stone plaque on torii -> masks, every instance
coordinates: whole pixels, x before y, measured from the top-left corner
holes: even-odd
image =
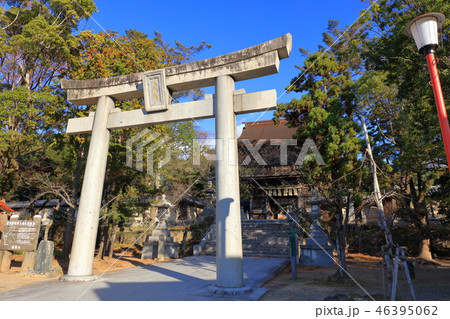
[[[292,38],[289,33],[278,38],[249,48],[213,58],[174,66],[159,70],[93,80],[62,80],[62,88],[66,90],[68,100],[79,105],[97,105],[96,113],[90,113],[88,117],[70,119],[66,131],[69,134],[91,133],[91,138],[79,206],[68,272],[61,280],[76,281],[92,280],[97,277],[92,274],[95,245],[111,130],[190,120],[204,119],[215,117],[216,139],[224,142],[216,144],[216,211],[217,239],[216,244],[217,280],[214,289],[216,293],[234,293],[247,291],[243,281],[242,246],[236,126],[236,115],[273,109],[277,106],[276,90],[246,93],[241,90],[235,91],[234,82],[277,73],[281,59],[289,57],[292,46]],[[215,85],[215,97],[191,102],[169,104],[168,91],[172,92],[205,87]],[[145,109],[122,111],[114,106],[114,101],[145,97]]]

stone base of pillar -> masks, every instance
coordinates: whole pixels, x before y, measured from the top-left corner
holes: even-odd
[[[149,259],[162,260],[169,259],[178,258],[178,248],[179,244],[174,242],[172,237],[168,238],[162,238],[158,240],[151,240],[152,236],[150,236],[148,241],[144,242],[141,257],[141,259]]]
[[[94,281],[99,279],[99,276],[94,274],[93,275],[83,276],[76,276],[64,275],[59,278],[59,281],[72,282],[79,282]]]
[[[201,252],[201,248],[200,245],[193,245],[193,256],[199,256]]]
[[[212,293],[218,295],[226,295],[230,296],[235,295],[240,295],[249,294],[253,292],[253,290],[251,287],[245,286],[237,288],[229,288],[219,287],[216,285],[211,285],[208,290]]]
[[[323,249],[314,244],[301,245],[301,254],[299,262],[301,266],[310,266],[329,267],[334,266],[334,259],[332,258],[333,254],[333,248],[324,244]]]

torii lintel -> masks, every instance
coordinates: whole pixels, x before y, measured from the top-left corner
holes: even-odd
[[[280,59],[289,57],[292,47],[292,37],[289,33],[272,40],[238,51],[212,58],[173,66],[163,69],[165,74],[165,83],[168,89],[173,92],[211,86],[215,84],[215,79],[220,75],[231,75],[235,82],[278,73]],[[117,101],[144,97],[142,79],[146,72],[99,79],[77,80],[62,80],[62,88],[66,90],[68,100],[78,105],[92,105],[97,103],[100,96],[108,96]]]

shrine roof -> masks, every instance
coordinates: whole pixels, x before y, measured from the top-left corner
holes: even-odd
[[[261,121],[251,122],[244,122],[245,126],[241,135],[238,139],[239,140],[247,139],[251,141],[263,139],[268,139],[266,140],[275,139],[293,139],[293,135],[296,134],[296,128],[291,128],[287,126],[287,120],[281,119],[277,126],[272,120]]]

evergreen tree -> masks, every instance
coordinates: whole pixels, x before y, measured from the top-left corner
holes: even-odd
[[[370,112],[377,115],[372,118],[373,136],[380,144],[378,158],[392,165],[393,175],[391,181],[400,187],[404,199],[405,217],[416,225],[419,230],[421,238],[420,257],[428,260],[432,258],[430,247],[432,237],[428,224],[428,193],[431,187],[439,181],[441,176],[448,175],[443,144],[432,91],[428,85],[429,75],[424,57],[418,53],[413,39],[406,36],[403,31],[406,24],[415,17],[428,12],[441,12],[448,17],[450,13],[450,5],[447,1],[403,0],[380,0],[371,7],[370,28],[374,35],[368,42],[368,49],[363,55],[367,69],[375,71],[384,77],[377,87],[384,90],[396,88],[396,95],[389,97],[389,104],[377,102],[372,104],[375,100],[368,101]],[[440,75],[444,96],[448,98],[450,85],[448,33],[444,32],[442,36],[442,44],[436,53],[441,59],[439,65],[441,71]],[[380,105],[384,105],[385,112],[379,112]],[[448,19],[442,30],[448,29]]]
[[[79,40],[74,34],[81,20],[87,19],[96,9],[94,2],[90,0],[76,1],[63,0],[43,1],[20,1],[3,1],[0,10],[0,154],[0,195],[10,199],[25,199],[31,195],[25,188],[21,188],[33,172],[49,170],[49,164],[44,155],[47,147],[56,131],[61,127],[63,97],[58,93],[57,80],[67,74],[68,70],[76,59]]]
[[[345,249],[346,245],[346,232],[349,209],[349,200],[358,184],[358,176],[352,173],[358,169],[358,157],[361,151],[361,141],[357,134],[359,128],[353,120],[354,99],[351,90],[353,84],[348,64],[337,60],[335,55],[327,51],[320,50],[306,57],[304,66],[300,68],[301,73],[291,81],[291,85],[286,88],[290,91],[305,92],[299,100],[294,99],[289,103],[279,105],[275,114],[275,120],[283,117],[287,119],[290,126],[297,127],[297,138],[301,143],[308,138],[314,140],[323,159],[325,165],[319,165],[313,158],[304,162],[301,171],[312,187],[318,189],[327,200],[327,208],[336,219],[336,240],[340,267],[337,274],[338,278],[346,277]],[[341,214],[346,210],[346,215]]]

